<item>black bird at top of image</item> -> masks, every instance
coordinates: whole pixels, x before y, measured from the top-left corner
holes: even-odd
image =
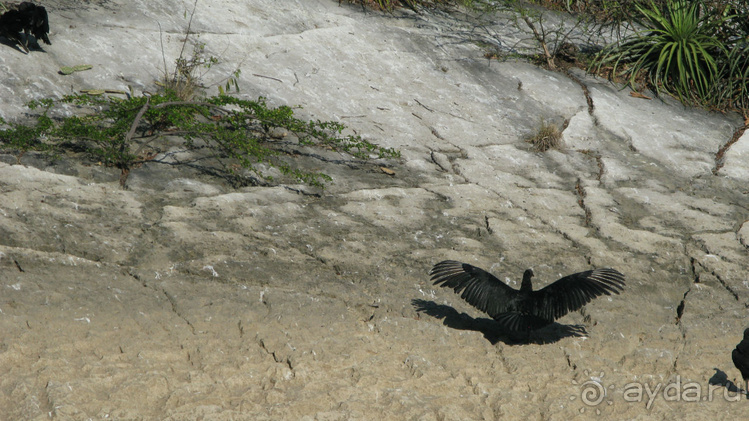
[[[49,31],[49,24],[47,11],[43,6],[37,5],[31,2],[23,2],[16,5],[9,5],[8,10],[0,16],[0,35],[20,45],[27,54],[28,52],[29,35],[33,34],[38,44],[40,40],[49,45],[51,45],[48,35]],[[21,38],[21,31],[26,37],[22,40]]]
[[[624,275],[613,269],[607,268],[585,271],[566,276],[543,288],[533,292],[531,279],[534,275],[531,269],[525,270],[520,289],[516,290],[489,273],[469,264],[448,260],[436,264],[430,272],[431,278],[435,285],[451,288],[467,302],[490,316],[509,331],[526,332],[536,330],[551,324],[557,319],[572,311],[577,310],[598,296],[616,294],[622,291],[625,283]]]
[[[743,338],[741,341],[732,352],[732,359],[736,368],[740,371],[746,387],[745,392],[749,399],[749,327],[744,331]]]

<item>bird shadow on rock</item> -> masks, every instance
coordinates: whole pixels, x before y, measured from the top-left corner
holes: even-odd
[[[28,53],[24,51],[20,44],[14,40],[6,38],[0,35],[0,44],[11,48],[16,50],[21,53],[27,55]],[[29,52],[34,51],[42,52],[46,52],[39,42],[32,36],[27,40],[27,45]]]
[[[460,313],[452,307],[421,299],[413,299],[412,304],[417,312],[426,314],[435,318],[443,320],[443,324],[448,327],[461,330],[471,330],[479,332],[493,345],[499,342],[509,345],[544,344],[554,343],[566,337],[582,337],[587,336],[587,332],[582,325],[563,325],[555,322],[550,325],[532,332],[517,332],[509,331],[492,319],[488,318],[474,318],[464,313]]]
[[[738,393],[745,394],[747,393],[737,386],[733,381],[729,380],[727,374],[723,371],[714,367],[715,373],[708,381],[710,385],[725,386],[728,391],[734,393]],[[747,395],[747,399],[749,399],[749,395]]]
[[[21,53],[26,54],[25,52],[16,41],[6,38],[0,35],[0,45],[9,47],[14,49]],[[3,50],[5,50],[4,47]]]

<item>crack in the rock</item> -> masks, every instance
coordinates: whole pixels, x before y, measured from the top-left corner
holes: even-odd
[[[749,241],[740,234],[740,233],[745,223],[749,222],[749,218],[748,220],[743,221],[738,227],[735,232],[736,235],[739,240],[739,243],[745,247],[745,248],[749,249]]]
[[[132,270],[128,270],[127,272],[127,276],[128,275],[137,281],[138,281],[138,283],[144,287],[150,287],[137,273],[133,273]]]
[[[451,197],[441,192],[433,190],[427,187],[421,187],[419,188],[427,192],[436,196],[441,201],[447,203],[452,201]],[[471,184],[469,183],[463,183],[459,184],[455,184],[458,185]]]
[[[571,359],[570,355],[566,352],[564,353],[568,366],[574,371],[578,370],[577,369],[577,365],[571,361]]]
[[[677,368],[679,356],[681,352],[680,350],[679,353],[675,356],[673,364],[671,369],[671,373],[670,374],[676,373],[677,372]],[[682,347],[683,349],[683,344]]]
[[[414,100],[417,104],[431,113],[435,113],[435,112],[453,117],[464,121],[473,124],[477,123],[476,122],[455,113],[431,108],[418,100],[418,99],[414,98]],[[439,135],[433,127],[429,126],[430,132],[437,137],[444,140],[444,138]],[[422,118],[416,114],[411,113],[422,121]]]
[[[259,339],[258,342],[259,346],[268,354],[271,355],[276,363],[283,364],[289,368],[293,374],[294,368],[291,361],[290,357],[282,358],[274,351],[268,348],[265,343],[264,339]]]
[[[297,188],[291,186],[283,185],[282,187],[287,190],[300,195],[308,197],[321,198],[322,194],[314,192],[310,192],[303,189]]]
[[[485,215],[484,218],[485,226],[487,231],[490,235],[494,233],[494,230],[491,228],[488,215]]]
[[[589,115],[594,115],[594,104],[588,88],[580,79],[573,75],[566,69],[564,69],[563,72],[566,76],[576,83],[581,87],[587,103],[588,107],[588,111]]]
[[[433,163],[437,165],[443,172],[453,172],[452,170],[452,166],[447,167],[449,163],[449,159],[448,157],[448,162],[441,162],[443,161],[439,156],[435,155],[435,151],[433,149],[430,153],[430,157]],[[445,155],[440,152],[439,153],[443,155]]]
[[[725,290],[729,292],[733,296],[736,301],[739,301],[739,296],[737,292],[732,289],[730,285],[719,275],[713,270],[710,270],[700,263],[692,257],[690,259],[691,265],[691,269],[694,276],[694,283],[699,283],[701,282],[699,273],[697,271],[698,267],[703,271],[715,277]]]
[[[437,130],[437,129],[431,126],[429,128],[432,134],[437,138],[441,140],[446,140]]]
[[[144,287],[151,289],[164,295],[170,304],[172,312],[185,322],[188,326],[192,335],[196,335],[196,330],[192,323],[180,312],[177,306],[176,299],[165,290],[163,288],[159,288],[149,284],[130,268],[126,273]],[[197,355],[195,358],[190,351],[186,349],[187,361],[194,365],[201,366],[200,359],[200,350],[199,348],[194,351]],[[125,353],[120,345],[119,349],[121,353]],[[185,345],[180,345],[183,350]],[[241,324],[240,329],[241,331]]]
[[[581,209],[584,211],[585,215],[584,226],[588,227],[590,225],[592,214],[589,208],[585,205],[585,201],[586,193],[584,189],[581,184],[581,180],[578,178],[575,188],[578,199],[577,202]]]
[[[419,105],[425,109],[430,112],[434,112],[434,110],[427,106],[423,104],[417,99],[414,98],[414,101]]]
[[[717,175],[719,171],[724,165],[725,154],[731,146],[739,140],[739,139],[749,127],[749,125],[745,124],[735,130],[730,140],[723,145],[715,154],[715,166],[712,171],[713,175]]]
[[[594,158],[596,162],[598,168],[598,172],[596,176],[596,181],[601,181],[604,171],[604,164],[601,155],[597,152],[592,150],[586,149],[581,149],[577,151],[583,154]]]
[[[125,273],[137,281],[144,287],[152,289],[163,294],[169,302],[171,307],[171,311],[184,321],[188,325],[190,329],[192,334],[195,335],[196,329],[189,320],[178,310],[176,301],[167,291],[162,288],[158,288],[150,285],[144,280],[136,273],[131,270],[129,270]]]
[[[677,307],[676,312],[676,319],[675,323],[681,326],[681,319],[683,315],[685,308],[686,300],[687,296],[691,291],[691,286],[684,294],[682,299]]]
[[[716,277],[716,278],[720,283],[736,300],[737,301],[739,301],[739,297],[738,293],[733,290],[725,281],[725,280],[714,271],[712,271],[711,274]]]
[[[177,307],[177,303],[173,296],[163,289],[159,289],[167,299],[170,303],[172,312],[184,321],[189,327],[193,336],[196,333],[195,328],[189,320],[181,313]]]
[[[456,175],[462,178],[467,182],[468,181],[465,176],[461,172],[456,160],[458,158],[466,159],[466,151],[458,146],[448,141],[449,144],[454,147],[458,151],[452,150],[447,151],[441,150],[430,150],[430,157],[432,162],[436,164],[442,171]],[[436,155],[437,152],[441,156]]]
[[[690,257],[690,270],[692,275],[693,281],[693,283],[700,283],[700,279],[698,274],[697,273],[696,267],[697,263],[695,258],[694,257]]]
[[[598,182],[599,181],[600,181],[603,175],[604,171],[604,164],[602,158],[600,154],[596,154],[595,157],[597,165],[599,170],[596,178]]]

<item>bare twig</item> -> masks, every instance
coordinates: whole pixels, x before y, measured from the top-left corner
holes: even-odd
[[[150,104],[150,98],[147,98],[145,103],[136,116],[128,132],[125,137],[125,141],[122,147],[124,150],[125,145],[129,144],[133,136],[142,117],[147,110]]]
[[[183,57],[184,51],[188,40],[191,34],[191,26],[196,9],[198,0],[195,0],[190,15],[187,28],[185,34],[185,38],[182,44],[181,50],[179,56],[179,57]],[[178,69],[178,65],[175,69],[174,76],[176,80]]]
[[[254,73],[251,75],[258,77],[269,79],[277,81],[281,83],[283,83],[283,81],[277,78],[272,77],[259,74]]]
[[[169,106],[181,105],[185,105],[204,106],[216,109],[226,113],[230,112],[226,109],[211,103],[206,102],[194,101],[167,101],[169,102],[164,102],[153,106],[153,108],[161,108]]]
[[[540,34],[531,20],[528,16],[524,16],[523,18],[526,23],[532,31],[536,39],[541,45],[543,49],[545,58],[550,69],[556,69],[553,58],[549,50],[544,36]]]

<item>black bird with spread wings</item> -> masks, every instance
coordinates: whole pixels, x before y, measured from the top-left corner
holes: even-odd
[[[742,342],[741,341],[732,352],[732,359],[736,368],[740,371],[746,387],[745,392],[749,399],[749,328],[744,331]]]
[[[534,275],[531,269],[525,270],[519,291],[515,290],[488,272],[469,264],[448,260],[436,264],[430,272],[435,285],[452,288],[467,302],[490,316],[510,331],[532,331],[548,325],[569,312],[577,310],[598,296],[616,294],[623,290],[625,280],[624,275],[613,269],[606,268],[581,272],[566,276],[539,290],[533,292],[531,279]]]

